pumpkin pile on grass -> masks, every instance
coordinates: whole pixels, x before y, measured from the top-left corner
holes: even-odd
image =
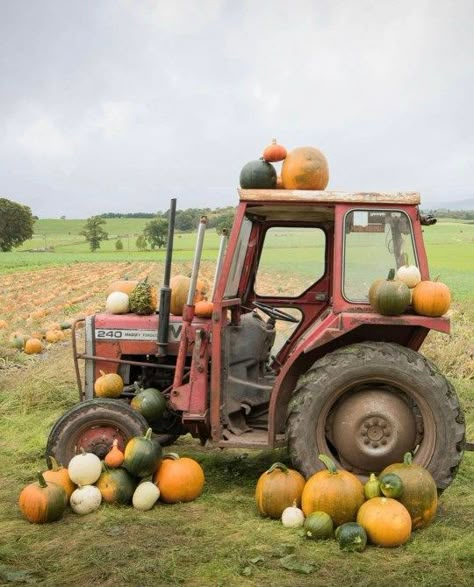
[[[275,519],[281,518],[282,524],[288,528],[298,528],[305,537],[312,540],[325,540],[335,537],[342,550],[361,552],[365,549],[367,542],[382,547],[395,547],[405,544],[411,536],[412,531],[424,528],[433,520],[437,507],[437,492],[435,483],[430,473],[423,467],[413,462],[411,453],[406,453],[403,462],[388,466],[378,476],[372,473],[365,485],[352,473],[335,467],[335,463],[326,455],[318,456],[326,468],[311,476],[307,481],[297,472],[280,463],[276,463],[258,479],[255,495],[257,508],[261,515]]]
[[[300,190],[325,190],[329,180],[329,167],[325,156],[319,149],[312,147],[298,147],[288,152],[286,148],[273,139],[271,144],[264,149],[261,157],[245,164],[240,173],[240,186],[244,189],[277,189]],[[272,163],[282,162],[280,176]]]
[[[54,458],[50,458],[52,468],[42,473],[38,472],[37,481],[26,486],[20,493],[19,502],[20,511],[27,520],[33,523],[44,523],[60,520],[69,505],[74,514],[85,515],[97,510],[103,502],[112,505],[131,505],[140,512],[150,510],[158,500],[168,504],[194,501],[202,492],[205,481],[204,473],[201,466],[195,460],[172,453],[163,456],[160,444],[152,438],[152,431],[150,427],[144,435],[131,438],[122,451],[116,438],[103,462],[93,453],[83,451],[72,458],[67,468],[58,464]]]

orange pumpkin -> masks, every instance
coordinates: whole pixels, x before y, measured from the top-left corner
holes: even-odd
[[[357,522],[365,529],[370,542],[376,545],[384,547],[395,547],[404,544],[410,538],[412,525],[410,515],[406,508],[401,503],[394,499],[383,497],[376,497],[368,500],[361,506],[357,515]]]
[[[111,468],[117,468],[121,466],[124,460],[124,454],[118,447],[118,440],[114,439],[112,446],[110,450],[105,457],[104,461],[107,466]]]
[[[8,325],[6,321],[4,320],[0,320],[0,329],[4,329],[7,328]]]
[[[203,489],[205,480],[203,469],[195,460],[185,457],[180,457],[174,453],[169,453],[164,456],[158,469],[153,476],[153,480],[160,490],[160,499],[166,503],[190,502],[199,497]]]
[[[46,333],[45,338],[48,343],[55,343],[59,340],[57,335],[57,331],[53,330],[48,330]]]
[[[420,281],[413,290],[412,297],[412,304],[415,311],[418,314],[431,317],[440,317],[448,311],[451,303],[451,294],[448,286],[438,281],[438,276],[432,281]]]
[[[301,497],[305,483],[304,477],[296,470],[290,469],[281,463],[277,462],[272,465],[268,470],[261,475],[257,483],[255,495],[258,510],[263,515],[275,519],[279,519],[286,508],[291,506],[295,503],[297,507],[300,507],[301,501]]]
[[[284,146],[277,144],[277,139],[272,139],[272,143],[265,148],[263,152],[263,159],[267,162],[278,162],[284,160],[287,154],[287,150]]]
[[[285,189],[300,190],[324,190],[328,184],[329,178],[329,170],[327,161],[323,153],[318,149],[311,147],[296,148],[289,152],[282,164],[281,175],[283,185]]]
[[[111,283],[108,287],[106,291],[106,298],[110,293],[117,292],[121,292],[126,294],[130,296],[133,291],[140,282],[137,280],[120,279],[122,280],[117,280]]]
[[[43,348],[43,346],[41,342],[38,338],[29,338],[25,343],[24,348],[24,352],[27,354],[37,354],[42,352]]]
[[[307,480],[302,496],[302,507],[305,517],[315,511],[322,511],[327,513],[333,520],[335,527],[348,522],[356,521],[357,512],[365,500],[363,483],[354,475],[346,470],[337,470],[333,461],[325,455],[320,455],[319,458],[327,468],[316,473]]]
[[[40,471],[38,474],[38,482],[30,484],[23,489],[19,497],[19,506],[22,513],[27,520],[33,523],[41,523],[52,522],[58,520],[62,517],[65,507],[66,502],[64,489],[58,484],[50,482],[46,482]]]
[[[66,506],[69,501],[69,499],[73,492],[76,488],[76,486],[72,481],[69,476],[68,469],[64,467],[60,466],[54,457],[50,456],[50,459],[52,467],[50,470],[43,472],[43,477],[45,481],[58,484],[64,489],[66,497]]]
[[[202,301],[197,302],[195,306],[195,316],[202,318],[211,318],[213,310],[213,303],[209,301],[205,300],[200,300]]]
[[[105,373],[102,371],[100,371],[101,376],[95,381],[94,385],[94,389],[96,396],[101,397],[110,397],[115,398],[120,396],[124,388],[124,384],[121,376],[115,373]]]
[[[171,294],[170,305],[170,310],[172,314],[178,316],[182,315],[183,309],[186,302],[191,281],[190,278],[182,275],[175,275],[170,281]],[[198,278],[196,286],[196,290],[194,298],[194,304],[202,300],[206,297],[208,289],[208,285],[206,281]]]
[[[403,484],[403,493],[398,499],[407,509],[411,517],[414,530],[426,527],[432,521],[436,514],[438,501],[436,484],[432,476],[424,467],[412,462],[412,456],[409,452],[404,455],[404,462],[393,464],[385,468],[380,475],[381,476],[387,473],[394,473],[399,476]]]

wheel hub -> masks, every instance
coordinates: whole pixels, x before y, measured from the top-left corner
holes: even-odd
[[[96,427],[88,429],[77,438],[77,450],[84,449],[86,452],[90,452],[95,454],[102,459],[107,455],[115,439],[118,439],[118,447],[122,452],[124,449],[124,440],[121,434],[116,428],[104,426],[105,427]]]
[[[399,393],[380,388],[361,390],[345,397],[335,406],[330,420],[331,424],[328,434],[339,455],[341,462],[356,472],[364,472],[379,471],[388,465],[400,460],[404,453],[414,448],[416,439],[416,422],[415,415]]]

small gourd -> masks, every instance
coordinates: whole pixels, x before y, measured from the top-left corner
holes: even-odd
[[[77,485],[83,486],[95,483],[100,477],[102,470],[102,465],[100,459],[95,454],[86,452],[82,448],[82,453],[75,456],[70,460],[68,467],[69,478]]]
[[[421,276],[420,271],[417,266],[413,265],[408,265],[408,257],[406,253],[404,255],[404,265],[400,266],[397,271],[396,276],[397,279],[404,282],[410,289],[414,288],[421,280]]]
[[[125,293],[116,291],[109,294],[106,301],[105,308],[107,312],[114,314],[124,314],[130,312],[130,307],[129,296]]]
[[[110,468],[117,468],[121,466],[124,460],[124,454],[118,447],[118,440],[114,439],[112,446],[110,450],[106,455],[104,460],[106,465]]]
[[[132,502],[134,508],[141,511],[147,511],[151,509],[159,498],[160,496],[160,491],[156,484],[150,481],[146,481],[139,484],[135,491],[133,495]]]
[[[287,149],[283,146],[278,144],[276,139],[272,139],[272,143],[265,148],[263,152],[263,159],[267,162],[276,162],[283,161],[287,154]]]
[[[364,528],[359,524],[355,522],[349,522],[338,527],[335,532],[335,537],[339,545],[341,550],[352,552],[362,552],[365,550],[367,542],[367,534]]]
[[[298,528],[303,526],[305,518],[304,514],[302,510],[296,506],[296,499],[291,506],[287,507],[283,512],[281,518],[282,523],[284,527],[289,528]]]
[[[119,374],[113,373],[106,373],[101,370],[100,375],[94,383],[94,389],[96,396],[101,397],[116,398],[120,396],[124,387],[124,383],[122,378]]]
[[[314,540],[323,540],[332,538],[334,531],[334,524],[332,519],[325,511],[314,511],[304,520],[304,529],[306,538]]]
[[[99,489],[93,485],[84,485],[75,490],[71,496],[70,501],[71,510],[78,514],[83,515],[91,513],[98,509],[102,500],[102,495]]]
[[[371,473],[369,479],[364,486],[364,494],[366,499],[370,499],[376,497],[380,497],[382,494],[379,481],[376,476],[375,473]]]
[[[384,496],[397,499],[402,496],[403,490],[403,483],[401,479],[397,474],[393,473],[387,473],[380,476],[380,489]]]

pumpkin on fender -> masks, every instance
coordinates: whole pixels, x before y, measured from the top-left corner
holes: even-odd
[[[325,455],[320,455],[319,459],[325,464],[326,470],[319,471],[307,480],[302,495],[302,509],[306,516],[315,511],[324,511],[332,518],[335,527],[348,522],[352,522],[356,520],[358,510],[365,500],[363,483],[354,475],[346,470],[337,470],[333,461]]]
[[[448,286],[438,281],[438,276],[432,281],[422,281],[414,288],[412,298],[412,304],[414,309],[417,314],[432,317],[442,317],[448,310],[451,303],[451,294]]]
[[[273,519],[279,519],[286,508],[295,504],[299,507],[301,504],[301,497],[305,483],[304,477],[296,470],[290,469],[280,462],[273,464],[270,468],[259,477],[256,488],[255,497],[258,510],[263,516],[267,516]]]
[[[369,299],[371,304],[379,314],[387,316],[393,316],[402,314],[407,308],[410,303],[410,291],[407,285],[403,282],[395,278],[395,270],[391,269],[386,280],[374,282],[369,291]]]

